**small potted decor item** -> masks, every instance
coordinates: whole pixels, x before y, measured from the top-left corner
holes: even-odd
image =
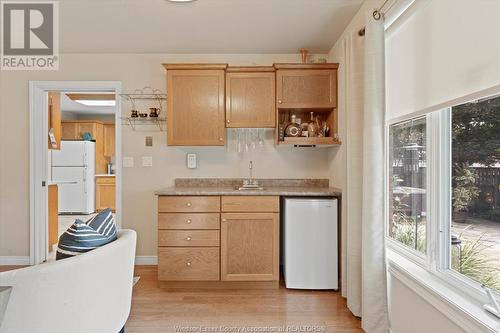
[[[303,64],[304,62],[304,64],[308,62],[309,51],[307,49],[303,48],[299,50],[299,51],[301,55],[301,60]]]
[[[131,118],[135,118],[139,117],[139,113],[138,110],[131,110]]]
[[[139,113],[139,116],[142,118],[146,118],[148,115],[148,113],[146,112],[142,113]]]
[[[159,117],[160,111],[160,109],[158,108],[152,107],[148,109],[150,110],[149,117],[151,117],[155,118]]]

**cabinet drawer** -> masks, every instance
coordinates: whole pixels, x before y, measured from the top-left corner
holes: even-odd
[[[158,246],[220,246],[220,235],[219,230],[158,230]]]
[[[220,229],[220,217],[219,213],[158,213],[158,229]]]
[[[279,212],[279,196],[222,196],[222,211],[225,212]]]
[[[158,200],[158,212],[220,212],[220,196],[160,196]]]
[[[109,176],[104,176],[102,177],[96,177],[96,183],[99,184],[115,184],[115,177]]]
[[[191,248],[159,248],[158,253],[158,276],[159,280],[168,281],[179,281],[190,280],[199,281],[220,280],[220,251],[219,247]]]

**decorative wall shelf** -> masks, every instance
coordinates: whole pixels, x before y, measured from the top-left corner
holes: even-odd
[[[128,125],[135,131],[138,125],[156,125],[160,131],[166,130],[166,110],[165,103],[168,96],[160,90],[147,86],[143,88],[134,90],[132,93],[124,93],[119,95],[131,104],[130,115],[134,109],[140,113],[146,113],[148,117],[123,117],[121,118],[124,124]],[[149,117],[149,108],[158,108],[160,117]]]
[[[166,118],[162,117],[143,117],[145,118],[137,117],[123,117],[121,118],[124,123],[128,125],[135,131],[137,127],[137,125],[156,125],[160,131],[165,131],[166,129]]]

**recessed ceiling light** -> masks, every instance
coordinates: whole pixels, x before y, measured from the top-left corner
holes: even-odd
[[[116,106],[116,101],[114,100],[76,100],[74,101],[83,105],[90,106]]]

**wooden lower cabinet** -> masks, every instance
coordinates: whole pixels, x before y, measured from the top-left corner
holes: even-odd
[[[100,176],[96,178],[96,210],[99,211],[103,210],[107,208],[111,208],[114,212],[116,209],[116,193],[115,176]]]
[[[168,281],[217,281],[220,279],[219,266],[219,247],[160,247],[158,251],[159,264],[158,269],[158,274],[159,280]]]
[[[279,213],[225,213],[221,215],[221,279],[225,281],[277,281],[279,277]]]
[[[48,218],[49,224],[48,222],[49,236],[49,252],[52,252],[54,245],[58,243],[58,228],[59,230],[58,223],[58,185],[53,184],[48,186]]]
[[[222,196],[159,196],[158,201],[158,278],[162,285],[168,287],[220,287],[224,288],[233,286],[237,288],[277,288],[279,279],[279,197]]]

